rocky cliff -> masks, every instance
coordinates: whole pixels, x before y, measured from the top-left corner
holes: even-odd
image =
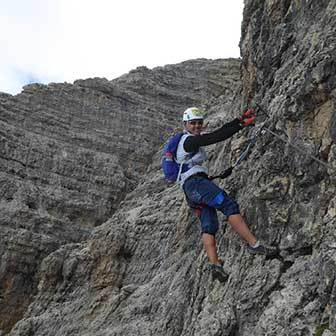
[[[241,78],[238,60],[192,61],[151,71],[141,68],[112,82],[98,79],[77,82],[73,85],[32,86],[16,97],[1,95],[1,110],[1,177],[1,289],[0,314],[1,328],[12,336],[25,335],[223,335],[232,336],[263,335],[316,335],[331,336],[336,334],[336,199],[335,194],[336,144],[335,85],[336,63],[336,1],[245,0],[241,42],[242,60]],[[245,103],[250,101],[259,105],[259,125],[265,125],[252,153],[229,178],[218,182],[238,200],[249,225],[260,239],[278,246],[281,253],[274,259],[248,255],[242,242],[221,217],[222,227],[217,236],[220,253],[231,275],[224,285],[212,278],[207,269],[207,261],[201,246],[197,220],[190,212],[178,188],[163,185],[159,164],[159,148],[168,129],[177,126],[184,107],[197,104],[208,110],[209,131],[237,115]],[[226,142],[208,148],[211,173],[217,173],[233,162],[254,130],[245,130]],[[134,146],[135,140],[142,143],[141,152]]]
[[[16,96],[2,94],[0,100],[0,184],[1,188],[0,217],[1,232],[0,303],[0,329],[7,331],[21,318],[37,292],[40,279],[38,273],[42,260],[52,252],[69,243],[77,243],[87,239],[91,231],[111,217],[127,194],[137,186],[144,176],[153,156],[168,133],[180,123],[180,114],[187,106],[211,104],[225,89],[231,98],[239,86],[240,62],[235,60],[219,61],[195,60],[177,65],[158,68],[151,71],[143,66],[113,81],[102,79],[79,80],[72,85],[68,84],[32,85],[25,87],[23,92]]]

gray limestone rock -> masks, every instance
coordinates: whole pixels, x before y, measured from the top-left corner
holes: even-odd
[[[120,207],[120,203],[131,190],[143,180],[153,155],[168,133],[179,124],[182,111],[188,106],[203,105],[216,98],[224,88],[233,93],[241,82],[235,82],[239,75],[240,62],[236,60],[216,60],[212,61],[199,59],[172,66],[162,67],[151,70],[141,67],[113,81],[97,78],[77,81],[73,84],[28,85],[20,95],[12,96],[3,94],[0,98],[0,223],[1,227],[0,308],[0,329],[7,331],[20,319],[39,290],[45,290],[45,283],[51,283],[50,293],[54,293],[54,284],[58,281],[67,281],[66,288],[80,269],[86,273],[85,263],[78,261],[79,255],[70,253],[63,246],[87,240],[93,228],[106,221]],[[101,267],[91,271],[95,274],[94,288],[103,288],[112,282],[118,283],[123,275],[124,263],[118,262],[106,270],[108,259],[106,255],[105,263],[100,259]],[[111,269],[115,270],[115,280],[111,278]],[[111,247],[105,246],[106,251],[112,254]],[[60,299],[62,290],[54,294]],[[91,256],[84,253],[83,259]],[[82,280],[72,286],[86,282]]]
[[[111,82],[104,79],[79,80],[73,85],[30,86],[18,97],[2,96],[1,121],[6,130],[1,136],[2,179],[1,208],[2,224],[1,294],[1,327],[12,336],[116,335],[217,335],[237,336],[258,335],[330,336],[336,333],[336,258],[335,231],[336,219],[335,180],[336,154],[334,133],[336,78],[335,55],[336,1],[263,1],[245,0],[241,42],[242,74],[238,60],[198,60],[151,70],[141,67]],[[243,243],[220,214],[221,227],[217,235],[218,249],[230,277],[224,285],[211,277],[202,246],[198,221],[188,207],[178,187],[164,185],[160,168],[160,146],[171,128],[177,127],[183,106],[198,105],[208,110],[208,130],[214,129],[237,115],[249,98],[259,105],[259,121],[269,130],[259,137],[249,157],[225,180],[216,182],[238,200],[244,217],[257,238],[279,247],[279,255],[269,258],[248,254]],[[210,172],[214,176],[235,162],[253,131],[245,129],[226,142],[208,147]],[[25,293],[18,292],[17,284],[28,278]],[[137,152],[133,139],[144,143],[143,153]],[[63,148],[76,160],[61,158]]]

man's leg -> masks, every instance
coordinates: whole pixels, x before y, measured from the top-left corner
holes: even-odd
[[[257,241],[256,237],[252,234],[244,220],[240,214],[233,214],[235,215],[231,215],[228,217],[228,221],[233,230],[239,234],[249,245],[254,246],[257,242]]]
[[[242,217],[239,212],[239,206],[236,201],[232,199],[223,191],[223,192],[219,194],[212,200],[211,204],[224,213],[227,217],[229,223],[233,230],[239,234],[241,238],[245,240],[248,244],[247,249],[250,253],[259,254],[270,256],[276,255],[278,253],[276,247],[267,246],[259,243],[257,239],[250,230]]]
[[[219,265],[220,263],[218,256],[215,236],[218,230],[219,225],[218,220],[216,209],[209,207],[205,205],[200,205],[196,212],[199,218],[202,230],[202,242],[210,263],[212,264]]]
[[[257,242],[256,237],[252,234],[244,220],[240,214],[239,207],[238,203],[227,195],[224,191],[219,192],[216,196],[207,204],[214,207],[221,211],[225,215],[227,216],[230,225],[240,236],[242,238],[250,245],[254,246]]]
[[[217,250],[215,236],[211,234],[207,233],[203,233],[202,238],[203,244],[207,254],[209,262],[209,268],[212,272],[212,276],[222,282],[224,282],[228,279],[229,275],[224,270],[222,263],[219,259],[217,254]]]
[[[224,282],[228,279],[228,274],[224,271],[222,263],[218,257],[217,250],[217,246],[215,236],[219,226],[217,214],[216,209],[209,207],[205,205],[202,205],[199,210],[198,213],[201,224],[202,230],[202,239],[203,243],[209,262],[209,267],[214,277],[218,279],[219,281]]]
[[[209,261],[211,264],[220,265],[221,263],[218,257],[215,236],[207,233],[203,233],[202,235],[202,239],[205,250],[208,257]]]
[[[248,243],[247,250],[251,253],[256,254],[260,254],[268,256],[273,256],[278,254],[277,248],[271,246],[263,245],[259,243],[254,235],[252,234],[244,220],[240,214],[233,214],[228,217],[228,221],[232,228]]]

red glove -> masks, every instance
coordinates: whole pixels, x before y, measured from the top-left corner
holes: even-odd
[[[253,108],[249,108],[248,110],[244,112],[241,118],[244,119],[248,118],[255,115],[255,110]]]
[[[255,110],[251,108],[249,109],[243,113],[243,114],[239,119],[242,125],[245,127],[249,125],[254,125],[255,123],[256,116],[255,114]]]
[[[241,122],[244,127],[251,125],[254,125],[255,123],[256,116],[253,116],[253,117],[246,119]]]

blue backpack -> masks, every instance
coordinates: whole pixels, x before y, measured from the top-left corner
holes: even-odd
[[[172,183],[176,181],[178,177],[180,170],[180,164],[176,162],[176,154],[179,142],[181,138],[184,133],[178,133],[171,136],[167,141],[163,149],[161,164],[164,174],[164,178],[167,183]],[[182,166],[181,173],[182,173],[188,170],[188,166]]]

